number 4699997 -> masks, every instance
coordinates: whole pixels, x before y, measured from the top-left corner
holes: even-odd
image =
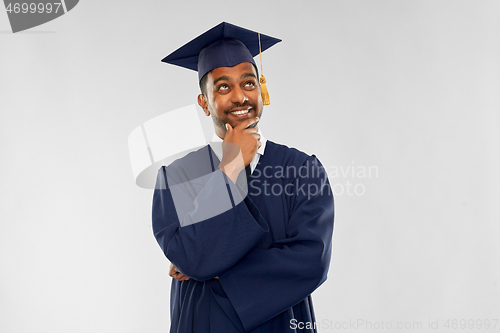
[[[7,13],[32,13],[30,14],[39,13],[58,13],[59,10],[63,10],[61,7],[62,3],[41,3],[32,2],[28,3],[9,3],[6,8]]]

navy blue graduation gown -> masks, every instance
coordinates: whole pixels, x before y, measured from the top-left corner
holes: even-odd
[[[217,167],[219,162],[209,145],[159,170],[153,201],[153,232],[161,248],[167,257],[180,271],[192,279],[185,281],[172,280],[170,305],[171,332],[179,333],[240,332],[316,332],[316,329],[299,329],[291,323],[315,323],[315,318],[310,294],[326,280],[330,261],[334,214],[333,197],[326,172],[315,156],[309,156],[295,149],[267,141],[265,152],[251,176],[246,197]],[[230,205],[208,216],[196,216],[202,211],[218,205],[219,198],[228,196]],[[179,190],[172,190],[188,179],[205,179],[193,182]],[[200,174],[199,166],[203,164],[209,165]],[[191,202],[184,206],[181,202]]]

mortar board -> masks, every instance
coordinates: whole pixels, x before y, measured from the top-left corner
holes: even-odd
[[[209,72],[214,69],[220,67],[232,67],[243,62],[250,62],[257,68],[253,57],[259,54],[282,40],[262,34],[224,22],[222,22],[189,42],[164,58],[162,61],[171,64],[198,71],[199,81]],[[265,77],[260,78],[262,91],[267,90],[265,86]],[[261,73],[262,71],[262,58],[261,60]],[[265,100],[263,104],[269,104]]]

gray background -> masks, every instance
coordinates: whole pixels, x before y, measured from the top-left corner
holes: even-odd
[[[407,323],[423,323],[420,332],[436,332],[427,325],[437,320],[441,331],[477,331],[443,329],[446,319],[495,319],[500,317],[499,214],[500,150],[500,1],[255,1],[251,2],[111,1],[86,0],[58,19],[22,33],[11,34],[6,12],[0,9],[0,298],[0,329],[1,333],[28,332],[167,332],[169,324],[169,263],[152,237],[150,217],[152,192],[134,185],[127,149],[128,134],[143,122],[172,109],[195,103],[198,92],[196,73],[161,63],[159,59],[204,31],[225,20],[284,40],[264,54],[264,69],[273,105],[265,107],[261,128],[267,138],[316,155],[331,172],[330,179],[336,190],[336,220],[332,261],[328,280],[313,295],[320,332],[334,331],[334,325],[345,325],[341,332],[414,332]],[[372,166],[378,173],[358,174]],[[366,326],[353,326],[359,319]]]

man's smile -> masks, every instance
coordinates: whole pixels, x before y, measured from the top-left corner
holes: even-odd
[[[238,108],[237,108],[231,111],[230,113],[234,115],[244,115],[248,113],[249,113],[252,108],[252,107],[248,106],[250,107]]]

